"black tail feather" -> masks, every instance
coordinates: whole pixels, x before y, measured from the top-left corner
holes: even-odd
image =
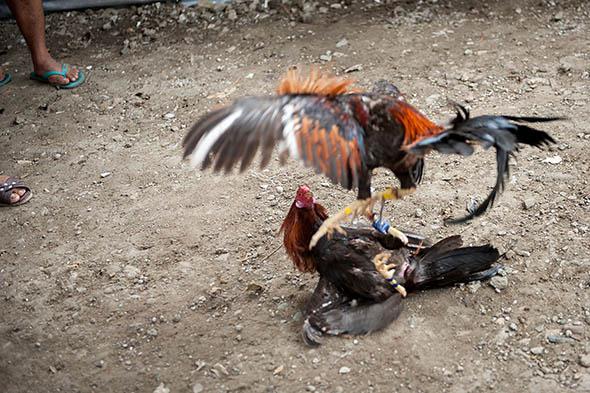
[[[548,122],[566,120],[568,119],[565,117],[538,117],[532,116],[534,117],[521,116],[501,115],[501,117],[503,117],[509,120],[518,122],[533,123]]]
[[[483,203],[467,215],[457,219],[447,220],[447,223],[461,223],[480,215],[492,207],[496,199],[504,189],[505,181],[509,176],[509,157],[519,150],[520,145],[527,145],[539,148],[555,143],[555,139],[544,131],[520,123],[537,123],[550,122],[565,119],[561,117],[480,116],[471,118],[468,110],[461,105],[457,105],[457,115],[451,122],[452,127],[440,134],[420,141],[411,146],[409,150],[419,155],[425,154],[428,150],[433,149],[445,154],[451,154],[470,155],[473,150],[471,144],[479,144],[486,148],[492,147],[496,148],[497,168],[497,175],[494,187]]]
[[[497,249],[490,245],[441,250],[435,245],[431,249],[427,250],[421,258],[417,258],[412,261],[410,269],[411,273],[404,278],[407,289],[424,289],[445,286],[468,281],[473,280],[474,274],[484,272],[491,274],[491,270],[492,264],[498,260],[500,255]]]

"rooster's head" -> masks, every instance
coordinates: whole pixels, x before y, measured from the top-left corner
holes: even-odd
[[[295,202],[296,207],[301,209],[304,208],[308,209],[313,208],[316,201],[310,188],[306,185],[302,185],[298,187],[296,195]]]

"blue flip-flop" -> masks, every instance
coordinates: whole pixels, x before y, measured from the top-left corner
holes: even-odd
[[[53,83],[49,81],[49,77],[56,75],[59,75],[67,79],[67,72],[69,68],[67,64],[62,64],[62,71],[50,71],[46,72],[42,75],[39,75],[33,71],[29,77],[34,80],[52,85],[59,89],[70,89],[75,88],[79,86],[85,82],[85,76],[84,72],[80,69],[79,70],[78,78],[76,80],[64,85],[58,84]]]
[[[0,87],[6,85],[12,81],[12,78],[10,74],[6,72],[4,77],[0,82]]]

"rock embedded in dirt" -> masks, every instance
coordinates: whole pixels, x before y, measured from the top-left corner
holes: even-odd
[[[227,13],[227,17],[230,21],[234,21],[238,19],[238,17],[237,13],[234,9],[230,9]]]
[[[529,210],[533,208],[531,207],[534,207],[536,203],[536,201],[534,197],[528,197],[523,200],[523,206],[525,210]]]
[[[553,15],[554,16],[550,19],[554,22],[557,22],[563,20],[564,18],[564,12],[562,11],[560,11]]]
[[[323,54],[319,56],[320,60],[327,62],[331,61],[332,59],[331,51],[330,53],[329,51],[325,54]]]
[[[508,286],[508,279],[507,277],[499,276],[493,276],[490,281],[490,285],[497,290],[503,290],[507,288]]]
[[[544,352],[544,347],[540,346],[536,347],[534,347],[530,349],[530,352],[535,355],[542,355]]]
[[[16,115],[16,116],[13,122],[14,125],[19,125],[24,124],[26,120],[25,117],[24,117],[20,115]]]
[[[507,250],[505,254],[505,258],[509,260],[514,258],[515,254],[516,255],[514,251],[512,250]]]
[[[557,155],[549,157],[548,157],[541,162],[546,163],[548,163],[554,165],[560,164],[562,161],[562,160],[561,156]]]
[[[360,71],[362,71],[363,68],[361,64],[356,64],[354,65],[349,67],[344,70],[344,73],[350,73]]]
[[[350,373],[351,369],[349,367],[343,366],[339,369],[339,374],[346,374]]]
[[[204,391],[204,388],[202,384],[200,383],[195,383],[192,388],[192,392],[195,393],[200,393]]]
[[[571,338],[562,336],[557,334],[551,334],[546,337],[548,342],[554,344],[565,344],[569,343],[571,344],[575,343],[575,340]]]
[[[479,281],[473,281],[469,283],[468,282],[467,287],[469,292],[473,294],[476,293],[481,286],[481,282]]]
[[[345,38],[342,39],[336,43],[336,48],[342,48],[348,46],[349,44],[348,40]]]
[[[583,367],[588,368],[590,368],[590,354],[583,354],[585,355],[580,355],[578,359],[578,364]]]
[[[163,384],[165,383],[161,383],[154,391],[153,393],[170,393],[170,389]]]

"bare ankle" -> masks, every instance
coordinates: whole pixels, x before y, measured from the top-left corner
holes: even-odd
[[[35,72],[44,72],[55,69],[60,64],[50,56],[48,52],[39,56],[35,56],[33,59],[33,63]]]

